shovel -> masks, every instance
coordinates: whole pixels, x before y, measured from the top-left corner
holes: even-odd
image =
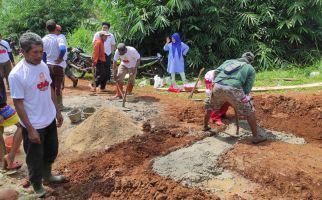
[[[119,85],[119,84],[116,83],[116,85],[118,89],[121,93],[122,97],[122,103],[123,101],[122,106],[122,111],[130,111],[131,109],[125,107],[125,100],[123,100],[127,97],[126,96],[123,92]],[[127,93],[127,88],[126,91]]]
[[[94,66],[92,66],[93,78],[92,82],[94,89],[93,93],[90,94],[90,96],[96,96],[97,95],[96,92],[96,88],[95,73],[96,71]]]
[[[127,85],[125,93],[123,96],[123,100],[122,107],[125,108],[125,104],[128,91],[128,87],[130,83],[132,80],[133,75],[134,74],[130,73]]]
[[[202,73],[204,70],[204,68],[201,68],[198,76],[197,81],[195,84],[195,85],[190,94],[188,97],[188,99],[191,99],[195,90],[200,79],[200,77]]]

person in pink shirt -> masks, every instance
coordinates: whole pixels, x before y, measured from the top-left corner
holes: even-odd
[[[218,125],[223,125],[223,122],[221,121],[221,117],[225,115],[230,105],[227,101],[221,108],[219,111],[213,111],[211,115],[211,119]],[[211,90],[213,86],[214,72],[216,70],[211,70],[206,73],[204,78],[204,82],[206,86],[206,93],[208,96],[208,98],[210,98],[211,92]]]

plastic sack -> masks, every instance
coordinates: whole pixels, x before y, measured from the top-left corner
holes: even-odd
[[[162,88],[163,86],[163,80],[157,75],[155,75],[154,78],[154,88]]]
[[[147,84],[146,80],[144,80],[139,83],[139,87],[145,87]]]

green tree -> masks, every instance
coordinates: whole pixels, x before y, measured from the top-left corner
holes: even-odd
[[[162,50],[165,37],[174,32],[179,32],[183,40],[192,48],[187,57],[188,64],[192,66],[218,66],[223,60],[240,56],[242,52],[250,50],[256,53],[257,57],[256,67],[260,69],[278,68],[285,65],[294,64],[301,65],[310,64],[321,57],[322,35],[322,0],[264,0],[230,0],[226,1],[212,0],[130,0],[126,1],[114,0],[96,0],[89,2],[95,6],[97,19],[108,19],[112,24],[113,30],[116,34],[119,41],[124,41],[139,48],[142,55],[150,55]]]
[[[2,8],[0,14],[1,19],[3,19],[0,25],[2,32],[7,36],[20,37],[18,36],[27,31],[32,31],[37,33],[42,36],[46,34],[45,27],[45,22],[50,19],[54,19],[58,24],[62,25],[64,31],[68,32],[80,26],[80,22],[88,17],[89,17],[90,10],[82,4],[83,0],[7,0],[2,3]]]

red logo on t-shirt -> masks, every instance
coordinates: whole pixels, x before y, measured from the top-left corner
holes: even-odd
[[[126,64],[128,64],[130,62],[126,56],[122,61]]]
[[[40,81],[37,85],[37,88],[41,91],[46,91],[48,89],[49,83],[46,79],[45,75],[42,71],[39,75]]]
[[[8,52],[4,49],[0,49],[0,54],[4,54]]]

